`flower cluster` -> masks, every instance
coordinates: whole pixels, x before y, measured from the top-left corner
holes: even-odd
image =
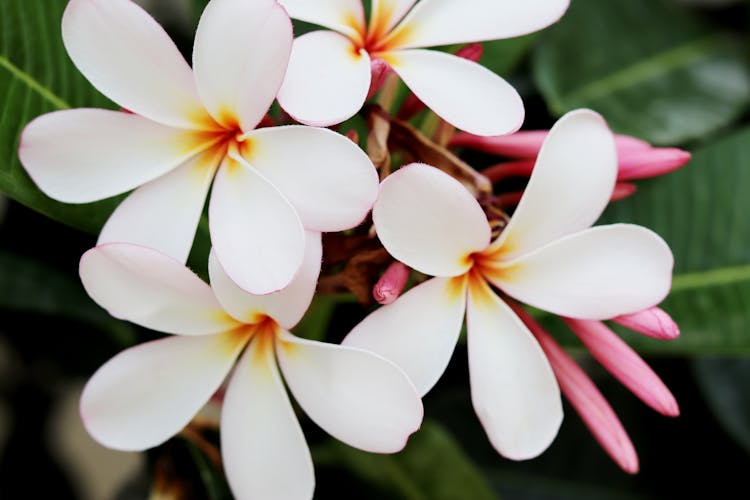
[[[375,0],[368,18],[360,0],[211,0],[200,18],[190,67],[164,30],[132,0],[70,0],[63,19],[63,38],[70,57],[87,79],[122,110],[82,109],[60,111],[36,118],[23,132],[18,157],[43,193],[67,203],[86,203],[130,191],[103,227],[97,245],[81,257],[80,277],[89,296],[114,316],[172,336],[126,349],[101,367],[88,382],[81,399],[81,414],[88,432],[104,445],[125,451],[156,447],[184,428],[228,378],[221,419],[221,452],[228,481],[237,498],[304,499],[314,495],[313,463],[282,379],[303,411],[322,429],[351,446],[378,453],[398,452],[423,419],[421,399],[438,381],[453,354],[466,316],[472,403],[492,445],[505,457],[521,461],[542,453],[555,437],[563,417],[561,389],[611,455],[629,472],[638,468],[618,420],[590,381],[519,303],[563,317],[597,358],[639,396],[664,414],[677,415],[677,404],[652,371],[600,321],[610,319],[659,338],[675,338],[677,329],[656,306],[669,292],[673,258],[664,240],[645,228],[625,224],[591,227],[626,180],[664,173],[688,161],[682,152],[657,150],[633,138],[615,138],[600,115],[586,109],[568,113],[548,132],[518,132],[524,116],[522,99],[507,82],[467,57],[424,48],[508,38],[536,31],[554,23],[567,10],[568,0],[495,1]],[[366,303],[370,289],[381,304],[337,346],[301,338],[290,333],[310,305],[317,292],[349,290]],[[443,120],[448,135],[434,141],[378,105],[366,107],[368,153],[333,127],[356,114],[396,74],[413,93],[406,104],[421,102]],[[212,250],[208,259],[210,286],[185,266],[209,191],[207,212]],[[455,155],[459,148],[472,148],[512,159],[479,173]],[[491,184],[511,175],[529,178],[524,191],[494,197]],[[290,17],[329,28],[294,38]],[[412,162],[391,173],[391,149]],[[401,296],[414,269],[419,283]],[[286,114],[268,113],[275,98]]]

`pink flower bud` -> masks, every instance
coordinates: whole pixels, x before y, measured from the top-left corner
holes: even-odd
[[[690,153],[676,148],[654,148],[649,143],[633,137],[616,134],[615,139],[619,158],[618,180],[628,180],[648,178],[666,174],[683,166],[689,162],[691,157]],[[522,131],[504,136],[481,137],[467,133],[456,133],[450,143],[450,147],[463,147],[494,155],[527,160],[535,160],[548,133],[545,129],[540,131]]]
[[[610,201],[618,201],[626,198],[633,195],[636,192],[637,188],[635,184],[624,182],[617,182],[615,186],[611,196]]]
[[[380,58],[375,57],[371,61],[371,81],[370,88],[368,92],[367,99],[371,97],[381,88],[384,83],[386,78],[392,70],[391,69],[387,62]]]
[[[535,160],[517,160],[491,166],[482,171],[482,174],[490,180],[493,184],[509,177],[530,177],[531,174],[535,165]]]
[[[540,131],[521,131],[510,135],[485,137],[475,135],[467,133],[459,133],[455,134],[450,143],[450,147],[463,147],[479,151],[490,154],[512,158],[527,159],[536,159],[542,145],[548,134],[547,130]]]
[[[617,379],[645,403],[660,413],[667,416],[679,416],[679,408],[674,397],[661,380],[637,353],[631,348],[610,329],[601,322],[597,321],[564,318],[564,320],[597,360]]]
[[[655,338],[663,340],[673,340],[679,337],[680,333],[679,327],[667,313],[658,307],[652,307],[642,311],[613,318],[612,321],[625,327],[642,334]]]
[[[614,411],[589,377],[548,333],[518,305],[513,303],[512,307],[534,335],[545,353],[556,376],[562,392],[607,454],[627,473],[634,474],[639,471],[639,461],[632,442]]]
[[[618,174],[618,180],[627,180],[648,178],[666,174],[679,168],[685,165],[691,160],[691,153],[675,148],[650,148],[646,149],[618,150],[619,163]]]
[[[410,271],[408,267],[402,263],[397,261],[392,263],[386,270],[373,288],[373,297],[379,304],[386,305],[392,303],[399,297],[406,285],[409,278]]]
[[[461,58],[469,60],[475,62],[479,62],[483,54],[484,48],[481,43],[475,42],[467,45],[458,50],[455,55]]]

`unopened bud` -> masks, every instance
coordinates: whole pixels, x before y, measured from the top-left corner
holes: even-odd
[[[409,268],[401,262],[394,262],[389,266],[373,288],[373,297],[379,304],[386,305],[392,303],[400,296],[408,281],[410,272]]]
[[[637,190],[637,186],[634,184],[626,182],[617,182],[614,188],[610,198],[610,202],[618,201],[629,197],[633,195]]]
[[[627,473],[634,474],[639,471],[639,461],[633,444],[619,419],[612,408],[590,378],[553,338],[518,304],[510,305],[536,338],[549,361],[558,381],[561,391],[607,454]]]
[[[680,333],[679,327],[671,317],[664,311],[657,307],[652,307],[642,311],[613,318],[612,321],[634,331],[657,339],[666,340],[673,340],[679,337]]]
[[[675,148],[650,148],[647,149],[618,150],[618,180],[628,180],[649,178],[666,174],[675,170],[685,165],[691,160],[691,153]]]
[[[679,416],[679,408],[675,398],[663,382],[638,354],[621,339],[609,328],[600,321],[583,320],[564,318],[565,322],[579,338],[595,358],[616,378],[634,394],[646,404],[663,415],[670,416]]]
[[[383,85],[387,76],[391,73],[391,67],[382,59],[377,57],[371,60],[371,81],[370,88],[368,92],[367,99],[373,96]]]

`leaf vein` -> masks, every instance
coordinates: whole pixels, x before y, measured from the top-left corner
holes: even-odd
[[[67,102],[57,96],[51,91],[39,82],[31,75],[20,68],[3,55],[0,55],[0,67],[5,68],[15,79],[19,80],[32,90],[39,94],[43,98],[59,110],[72,108]]]

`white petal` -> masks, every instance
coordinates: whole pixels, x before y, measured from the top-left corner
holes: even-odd
[[[263,128],[248,134],[250,145],[243,157],[278,189],[294,206],[305,228],[323,232],[341,231],[359,225],[369,212],[378,194],[378,175],[368,156],[350,139],[327,129],[298,126]]]
[[[504,0],[421,0],[398,27],[394,31],[392,38],[402,47],[425,47],[511,38],[537,31],[555,23],[565,13],[570,0],[524,0],[520,1]]]
[[[177,336],[150,342],[125,350],[103,365],[88,382],[81,397],[80,407],[82,419],[87,430],[100,443],[111,448],[128,451],[141,450],[159,445],[178,432],[187,424],[220,386],[244,344],[243,338],[231,334],[196,337]]]
[[[260,121],[268,110],[278,91],[284,78],[292,43],[292,24],[284,9],[274,0],[214,0],[207,5],[200,20],[196,33],[193,57],[195,76],[200,96],[212,116],[225,127],[232,128],[240,127],[245,132],[253,129]]]
[[[279,104],[296,120],[309,125],[320,126],[327,126],[340,123],[353,116],[364,104],[370,87],[371,77],[371,62],[366,50],[360,50],[347,38],[337,33],[329,31],[316,31],[297,38],[294,42],[288,69],[282,86],[278,93]]]
[[[421,400],[407,376],[393,363],[375,354],[359,349],[316,342],[297,338],[287,332],[282,332],[277,342],[277,357],[286,382],[298,403],[314,422],[334,437],[351,446],[375,453],[393,453],[402,449],[410,435],[420,427],[423,415]]]
[[[490,239],[490,228],[485,215],[477,201],[459,182],[436,168],[421,164],[411,164],[388,176],[381,186],[380,195],[373,209],[373,219],[379,238],[389,253],[399,260],[423,273],[436,276],[451,277],[463,274],[472,266],[470,255],[487,247]]]
[[[218,261],[213,250],[208,261],[212,287],[218,299],[226,311],[242,323],[254,324],[263,320],[262,316],[269,316],[285,328],[291,328],[298,323],[305,313],[313,297],[320,271],[322,254],[321,233],[307,231],[306,236],[305,258],[298,273],[287,287],[277,292],[265,295],[252,295],[238,287],[225,273]]]
[[[502,267],[488,275],[494,284],[513,297],[532,306],[564,316],[582,319],[605,319],[642,310],[660,303],[670,290],[673,259],[670,249],[661,237],[649,230],[635,225],[618,224],[588,229],[551,243]]]
[[[280,4],[284,7],[292,18],[330,28],[353,38],[360,39],[365,26],[365,16],[361,0],[319,0],[315,1],[305,0],[279,0]]]
[[[236,322],[224,312],[208,285],[179,262],[152,249],[128,244],[107,244],[90,250],[82,256],[79,271],[85,289],[92,299],[114,316],[161,332],[190,335],[199,335],[222,332],[237,326]]]
[[[368,33],[370,38],[380,39],[390,32],[393,27],[400,21],[416,2],[416,0],[372,0],[371,17],[369,21]]]
[[[296,211],[286,198],[267,180],[239,157],[231,158],[227,157],[216,175],[209,207],[209,221],[211,237],[218,260],[231,279],[243,289],[251,293],[260,294],[275,292],[287,286],[298,271],[303,260],[305,245],[305,233]]]
[[[557,434],[563,415],[560,393],[554,374],[541,348],[533,336],[511,309],[491,291],[485,282],[480,280],[471,283],[467,311],[467,337],[472,400],[474,408],[491,442],[500,454],[513,460],[523,460],[535,457],[545,450]]]
[[[222,159],[223,151],[214,149],[195,156],[176,169],[138,188],[123,201],[109,218],[99,236],[98,245],[113,242],[125,242],[153,248],[183,263],[187,261],[211,181],[218,165]]]
[[[198,97],[192,71],[175,45],[160,25],[136,4],[129,0],[70,0],[62,21],[62,35],[68,53],[78,68],[97,89],[124,108],[155,121],[171,126],[187,128],[213,128],[217,126],[206,112]]]
[[[381,57],[389,63],[409,88],[432,110],[447,122],[461,129],[476,135],[489,136],[509,134],[519,129],[524,119],[524,109],[522,100],[514,88],[503,79],[477,63],[447,53],[430,50],[400,50],[381,54]]]
[[[272,343],[260,337],[252,343],[238,364],[229,386],[224,400],[221,421],[221,447],[225,471],[235,498],[254,499],[295,500],[312,498],[315,483],[313,466],[308,447],[279,375],[273,356]]]
[[[616,148],[613,136],[602,117],[593,111],[579,110],[568,113],[557,122],[544,142],[529,182],[509,224],[492,247],[501,249],[502,259],[507,260],[514,258],[568,234],[587,228],[596,221],[608,203],[616,180],[618,164]]]
[[[77,109],[49,113],[38,118],[27,125],[23,132],[19,149],[19,157],[30,176],[44,193],[57,200],[69,203],[84,203],[94,201],[125,192],[162,175],[217,141],[213,134],[187,131],[164,126],[133,114],[97,109]]]
[[[419,394],[423,396],[436,384],[448,365],[459,337],[464,317],[466,301],[466,279],[462,278],[434,278],[413,288],[394,302],[373,312],[354,328],[343,341],[342,345],[364,349],[380,355],[393,362],[405,371],[414,384]]]

